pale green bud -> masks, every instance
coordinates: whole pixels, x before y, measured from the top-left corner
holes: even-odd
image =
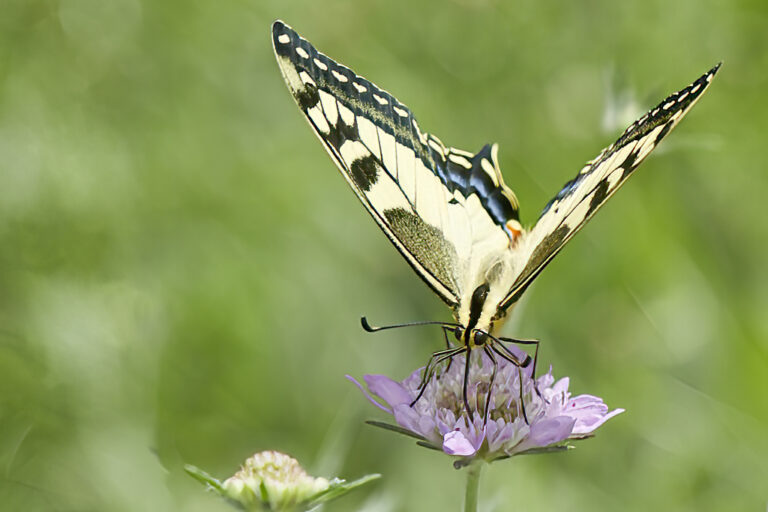
[[[294,458],[282,453],[273,451],[267,451],[258,453],[247,459],[239,471],[233,476],[222,482],[195,466],[186,465],[185,470],[194,478],[204,484],[212,491],[225,498],[239,509],[251,512],[291,512],[306,511],[337,498],[371,481],[380,478],[379,474],[371,474],[351,482],[338,478],[330,479],[310,477]]]
[[[276,511],[291,510],[329,488],[330,482],[324,478],[317,478],[309,476],[296,459],[277,451],[267,451],[258,453],[247,459],[239,471],[233,476],[223,482],[222,486],[227,497],[242,504],[249,509],[257,508],[261,505],[267,505],[268,509]]]

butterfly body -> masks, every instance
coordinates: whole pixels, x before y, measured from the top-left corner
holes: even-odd
[[[454,332],[467,352],[480,347],[489,355],[488,340],[536,277],[682,118],[706,90],[720,65],[714,67],[687,87],[671,95],[626,129],[619,139],[593,159],[548,202],[535,225],[527,230],[520,223],[518,200],[504,182],[498,163],[498,145],[486,145],[476,154],[445,146],[436,136],[422,132],[410,109],[384,90],[321,53],[284,23],[276,21],[272,27],[273,46],[279,67],[296,103],[355,194],[381,229],[416,272],[451,309],[458,325]]]

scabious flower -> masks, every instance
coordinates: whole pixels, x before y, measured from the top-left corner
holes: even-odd
[[[350,377],[372,403],[393,416],[398,426],[372,423],[419,438],[421,444],[461,458],[457,467],[478,459],[491,461],[516,455],[563,448],[567,440],[588,438],[603,422],[624,411],[620,408],[610,411],[602,399],[589,395],[570,396],[568,377],[555,381],[551,371],[537,378],[535,388],[528,369],[522,371],[522,380],[525,417],[520,402],[520,382],[518,367],[500,358],[487,412],[485,408],[489,384],[494,366],[487,356],[473,354],[474,363],[471,368],[467,395],[470,407],[475,412],[470,420],[463,402],[464,355],[456,356],[449,367],[429,382],[422,397],[413,406],[409,405],[418,395],[423,369],[416,370],[401,383],[382,375],[366,375],[364,379],[367,389]]]
[[[278,451],[266,451],[257,453],[245,461],[240,470],[231,477],[222,482],[200,469],[190,465],[185,466],[185,470],[193,477],[221,496],[225,498],[242,510],[257,512],[265,511],[280,512],[306,511],[339,497],[372,480],[379,478],[378,474],[369,475],[352,482],[336,478],[329,480],[308,475],[296,459]]]
[[[297,460],[285,454],[274,451],[266,451],[258,453],[247,459],[239,471],[223,482],[222,486],[229,498],[249,505],[266,502],[270,510],[286,510],[329,488],[330,483],[328,479],[311,477],[299,464]]]

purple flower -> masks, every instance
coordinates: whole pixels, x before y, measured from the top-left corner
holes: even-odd
[[[409,405],[417,396],[423,368],[416,371],[400,383],[382,375],[366,375],[364,379],[367,389],[350,377],[372,403],[393,416],[397,426],[387,427],[418,438],[422,444],[439,449],[450,455],[462,457],[468,460],[480,458],[490,461],[515,455],[561,448],[568,440],[589,437],[603,422],[624,411],[620,409],[610,410],[600,398],[589,395],[570,396],[568,377],[555,381],[550,371],[536,379],[538,394],[527,370],[523,370],[523,393],[527,423],[520,405],[520,382],[518,368],[505,360],[498,360],[498,368],[487,413],[485,407],[493,365],[485,355],[477,356],[471,368],[467,395],[471,410],[477,411],[470,420],[463,403],[464,354],[455,357],[449,368],[429,382],[423,396],[413,405]]]

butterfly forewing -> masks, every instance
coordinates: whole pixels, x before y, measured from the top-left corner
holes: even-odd
[[[380,227],[416,271],[446,303],[457,310],[468,287],[468,270],[482,265],[484,254],[509,250],[510,241],[520,234],[517,200],[503,182],[498,166],[495,146],[486,146],[476,154],[446,147],[436,137],[422,132],[410,109],[385,91],[319,52],[289,27],[277,20],[273,26],[273,45],[282,74],[298,105],[353,190]]]
[[[617,141],[603,151],[593,160],[587,163],[575,178],[566,183],[559,193],[548,203],[534,227],[526,235],[520,250],[526,252],[526,260],[508,295],[499,306],[501,312],[517,301],[528,286],[548,263],[571,238],[617,190],[648,155],[688,112],[709,86],[720,65],[718,64],[686,88],[671,95],[627,128]]]

